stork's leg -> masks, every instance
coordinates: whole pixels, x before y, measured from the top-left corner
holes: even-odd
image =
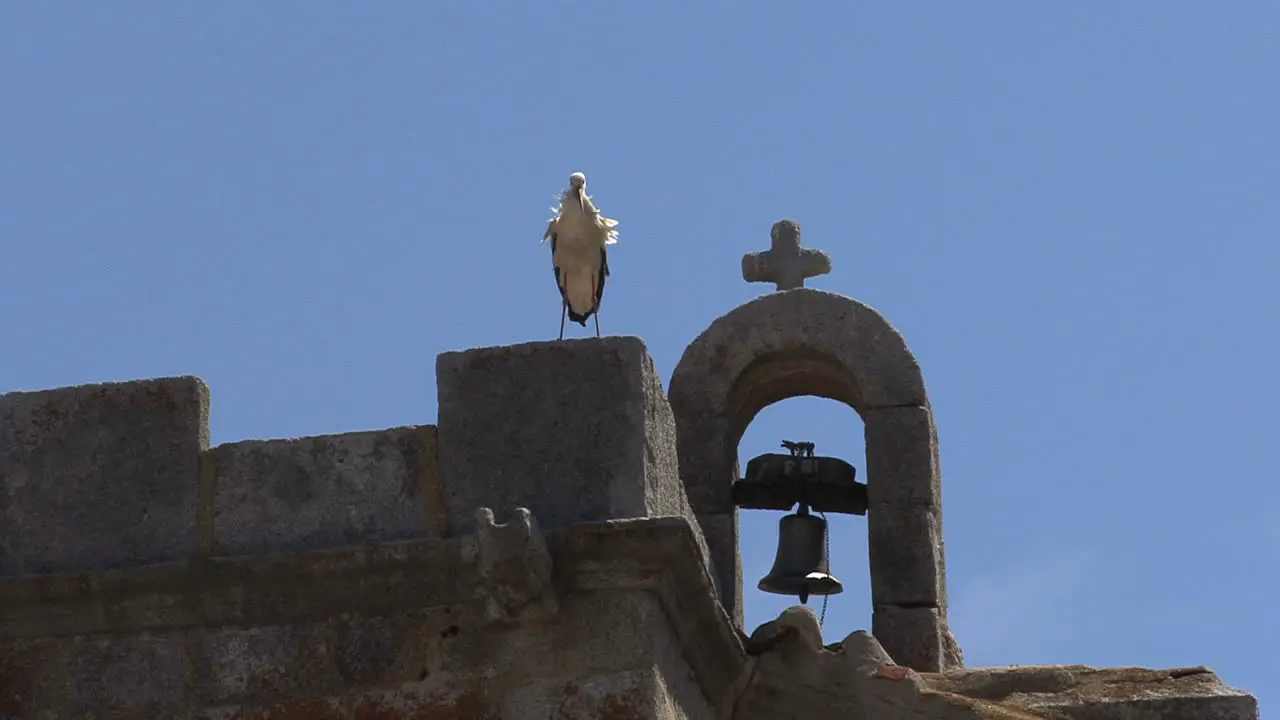
[[[562,299],[562,316],[560,328],[559,340],[563,341],[563,333],[565,325],[565,320],[567,312],[567,300]]]
[[[600,338],[599,322],[598,318],[600,301],[599,289],[596,278],[592,278],[592,297],[593,295],[595,305],[593,313],[593,317],[595,325],[596,337]]]

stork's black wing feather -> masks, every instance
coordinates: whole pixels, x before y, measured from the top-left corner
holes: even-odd
[[[567,298],[564,287],[561,280],[561,275],[560,268],[556,265],[553,264],[553,269],[557,287],[560,293],[567,303]],[[557,243],[557,234],[553,232],[550,236],[550,241],[551,249],[554,259],[554,255]]]
[[[566,289],[562,281],[560,268],[554,265],[554,269],[556,284],[564,302],[568,303]]]
[[[601,251],[601,264],[595,294],[595,305],[597,312],[600,305],[604,290],[606,279],[610,274],[607,259],[607,251],[602,246]]]

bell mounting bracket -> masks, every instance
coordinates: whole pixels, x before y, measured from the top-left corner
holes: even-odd
[[[753,509],[789,510],[799,502],[803,513],[806,506],[817,512],[866,515],[868,503],[866,485],[856,480],[856,468],[839,458],[815,456],[813,442],[782,441],[782,445],[790,454],[769,453],[758,456],[748,461],[745,477],[734,482],[731,489],[731,499],[738,508]]]

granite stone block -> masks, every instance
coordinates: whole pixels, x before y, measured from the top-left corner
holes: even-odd
[[[944,669],[945,655],[947,649],[943,621],[937,609],[924,607],[907,608],[894,606],[875,605],[873,609],[872,633],[898,665],[906,666],[921,672],[936,672]]]
[[[228,627],[201,633],[192,643],[193,690],[199,703],[210,705],[273,700],[286,697],[315,696],[414,680],[420,675],[427,642],[435,634],[427,613],[410,611],[381,616],[346,614],[320,621],[250,627]]]
[[[428,509],[441,501],[429,496],[425,474],[433,447],[434,427],[410,427],[283,440],[237,442],[220,446],[208,453],[214,474],[214,502],[215,554],[234,555],[308,550],[381,541],[393,541],[443,533]]]
[[[63,638],[0,640],[0,718],[16,718],[39,717],[39,711],[57,707],[65,694],[65,680],[61,671],[69,662],[65,649],[71,643]]]
[[[1036,717],[1094,720],[1255,720],[1259,717],[1256,698],[1223,682],[1213,671],[1204,666],[1158,669],[1134,667],[1098,668],[1082,665],[1024,665],[950,670],[926,678],[929,689],[935,692],[989,700],[999,699],[1006,708]]]
[[[744,585],[741,555],[738,550],[739,522],[738,512],[735,508],[732,512],[699,514],[698,520],[706,540],[712,569],[712,574],[720,600],[729,614],[740,627],[744,621]]]
[[[517,506],[527,507],[545,531],[577,523],[620,518],[678,515],[693,519],[676,462],[674,421],[660,382],[643,342],[636,337],[609,337],[601,339],[543,342],[440,354],[436,365],[439,403],[439,457],[444,496],[452,531],[457,535],[474,531],[476,508],[489,507],[500,516]]]
[[[931,506],[871,507],[868,513],[868,547],[873,603],[887,605],[945,607],[945,579],[943,574],[941,537],[937,514]]]
[[[301,625],[271,625],[247,628],[228,627],[203,633],[193,643],[194,695],[201,704],[217,704],[229,702],[294,696],[305,693],[319,693],[331,687],[333,672],[330,662],[330,652],[321,628]]]
[[[132,382],[89,385],[34,392],[16,392],[0,396],[0,576],[67,571],[82,571],[186,560],[195,553],[200,453],[208,447],[209,388],[197,377],[175,377]]]
[[[109,718],[113,712],[123,714],[145,709],[150,710],[149,717],[160,717],[166,714],[160,710],[181,707],[186,698],[186,678],[187,652],[182,632],[160,635],[147,635],[132,637],[101,637],[80,639],[70,650],[70,660],[66,669],[68,703],[77,710],[93,710]],[[67,715],[81,717],[78,713]]]
[[[868,502],[873,507],[880,505],[941,505],[941,482],[937,459],[937,441],[929,408],[922,406],[871,409],[862,412],[867,462]]]
[[[496,716],[508,720],[526,720],[603,718],[613,720],[711,720],[714,716],[702,698],[684,698],[666,686],[662,673],[657,668],[575,677],[562,680],[537,680],[516,689],[501,701]]]

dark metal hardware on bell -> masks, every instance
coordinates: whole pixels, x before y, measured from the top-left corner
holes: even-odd
[[[813,511],[860,515],[867,513],[867,486],[857,481],[855,468],[841,459],[808,455],[786,455],[769,453],[758,456],[748,461],[744,478],[732,484],[731,495],[734,505],[746,509],[789,510],[798,503],[805,501]]]
[[[750,509],[788,510],[799,504],[798,512],[782,517],[779,522],[779,542],[773,567],[757,586],[765,592],[798,596],[803,605],[810,596],[824,596],[842,593],[844,587],[829,571],[827,524],[825,519],[810,514],[810,510],[862,515],[867,513],[867,490],[865,485],[856,481],[856,469],[841,459],[813,456],[813,443],[783,441],[782,446],[791,451],[789,455],[765,454],[748,461],[746,476],[733,484],[731,492],[735,506]]]

